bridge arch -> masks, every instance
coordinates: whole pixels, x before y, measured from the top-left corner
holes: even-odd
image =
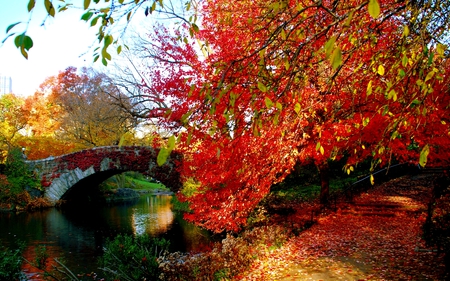
[[[153,147],[133,146],[110,146],[106,147],[98,147],[56,157],[52,157],[44,159],[32,161],[26,161],[30,169],[37,177],[41,179],[41,184],[45,189],[44,196],[50,203],[54,205],[60,200],[78,183],[90,179],[96,183],[100,183],[111,176],[127,171],[134,171],[139,172],[159,180],[174,192],[178,191],[181,186],[180,176],[177,168],[181,164],[182,158],[181,154],[173,151],[164,165],[158,166],[156,161],[159,150]]]

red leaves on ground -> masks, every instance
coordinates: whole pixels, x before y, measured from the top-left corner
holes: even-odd
[[[332,213],[321,216],[315,225],[289,240],[284,246],[265,259],[258,259],[244,276],[235,280],[313,280],[321,279],[346,280],[413,280],[429,278],[436,281],[442,278],[443,270],[442,257],[429,249],[425,248],[421,229],[426,217],[425,213],[427,200],[430,196],[431,189],[427,180],[414,180],[407,178],[402,178],[382,185],[354,199],[358,204],[389,203],[393,200],[417,212],[398,210],[386,210],[386,212],[394,212],[393,216],[388,217],[375,215],[367,216]],[[302,213],[301,209],[297,212]]]

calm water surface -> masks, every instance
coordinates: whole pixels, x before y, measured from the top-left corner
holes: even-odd
[[[27,245],[23,255],[27,259],[32,261],[35,256],[35,249],[39,246],[45,246],[50,257],[61,259],[75,273],[81,273],[100,272],[97,268],[97,259],[101,255],[106,239],[113,238],[119,234],[131,234],[136,235],[147,234],[153,237],[162,237],[171,241],[171,251],[201,251],[210,244],[209,234],[183,220],[181,215],[171,210],[171,195],[144,195],[139,200],[110,206],[92,207],[81,206],[68,209],[59,209],[53,208],[42,211],[29,213],[0,213],[0,244],[13,248],[20,240]],[[24,270],[30,280],[40,280],[29,266],[25,266]]]

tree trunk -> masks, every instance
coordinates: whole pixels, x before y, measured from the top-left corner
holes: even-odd
[[[318,168],[321,182],[321,186],[320,195],[319,200],[320,198],[320,203],[325,206],[329,204],[329,177],[330,179],[329,171],[329,167],[328,162],[325,161],[325,162],[318,165],[317,168]]]

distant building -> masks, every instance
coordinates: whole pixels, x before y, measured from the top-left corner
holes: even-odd
[[[10,77],[0,75],[0,95],[3,94],[12,93],[12,78]]]

